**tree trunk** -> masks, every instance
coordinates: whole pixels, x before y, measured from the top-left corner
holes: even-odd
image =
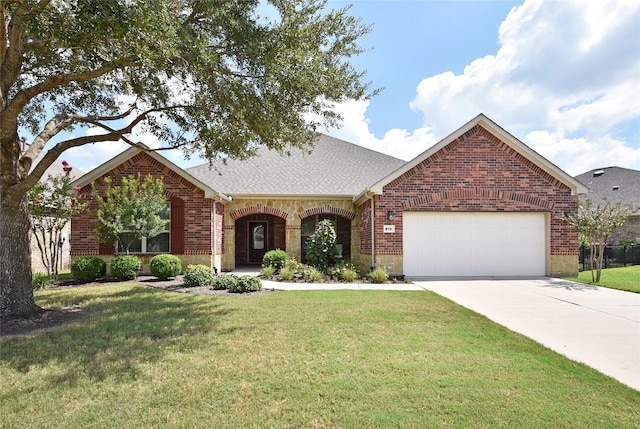
[[[35,304],[32,285],[30,231],[30,220],[27,199],[24,195],[19,203],[12,204],[3,198],[0,202],[0,317],[7,318],[29,317],[43,311]]]

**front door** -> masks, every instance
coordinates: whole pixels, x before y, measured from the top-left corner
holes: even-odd
[[[250,264],[262,264],[264,255],[267,250],[268,246],[267,240],[268,234],[267,230],[268,226],[268,222],[249,221],[249,251],[248,260]]]

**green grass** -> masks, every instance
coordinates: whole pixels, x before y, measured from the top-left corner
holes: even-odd
[[[581,364],[569,360],[460,306],[429,292],[349,291],[282,292],[255,296],[217,297],[180,294],[137,286],[116,286],[39,291],[36,295],[40,305],[54,307],[81,304],[88,313],[82,321],[24,337],[8,337],[0,340],[0,412],[3,428],[114,428],[337,428],[438,427],[511,428],[585,428],[640,428],[640,393]]]
[[[640,265],[639,265],[624,267],[603,269],[599,283],[592,282],[592,275],[590,270],[580,272],[577,278],[566,278],[569,280],[587,284],[595,284],[599,286],[627,291],[638,293],[640,293]]]

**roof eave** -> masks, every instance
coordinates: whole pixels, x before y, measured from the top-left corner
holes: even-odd
[[[248,194],[230,193],[234,200],[243,199],[344,199],[351,200],[354,198],[353,194],[272,194],[274,193],[266,194]]]

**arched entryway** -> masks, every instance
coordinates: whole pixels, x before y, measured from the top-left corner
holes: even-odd
[[[270,250],[280,249],[286,251],[286,220],[280,217],[268,214],[260,213],[242,217],[235,220],[235,255],[236,265],[257,265],[262,264],[262,259],[265,253]]]

